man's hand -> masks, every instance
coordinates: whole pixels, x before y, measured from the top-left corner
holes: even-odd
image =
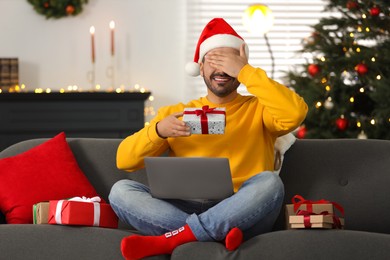
[[[210,66],[214,68],[222,71],[232,77],[237,78],[239,73],[244,66],[248,63],[247,57],[245,53],[245,44],[241,44],[239,55],[233,49],[230,51],[212,50],[205,55],[205,61],[209,62]]]
[[[190,128],[182,121],[178,119],[178,118],[183,116],[183,112],[179,112],[168,116],[162,120],[157,123],[156,128],[158,135],[163,138],[172,137],[184,137],[189,136],[191,135]]]

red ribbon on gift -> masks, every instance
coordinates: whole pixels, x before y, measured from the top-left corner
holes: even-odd
[[[292,199],[292,203],[294,206],[294,212],[296,213],[299,208],[302,204],[307,204],[306,211],[313,213],[312,205],[315,204],[332,204],[344,217],[344,209],[340,204],[326,200],[323,199],[315,201],[309,200],[304,199],[301,195],[295,195]]]
[[[326,216],[328,215],[332,216],[333,220],[333,228],[341,229],[342,227],[341,222],[339,217],[338,217],[334,214],[329,213],[328,211],[324,211],[318,214],[309,211],[303,210],[298,210],[297,215],[301,215],[304,216],[304,224],[305,228],[311,228],[310,216],[315,215],[322,215]]]
[[[198,116],[200,116],[201,128],[202,134],[208,134],[208,119],[207,114],[224,114],[225,116],[226,112],[225,111],[215,110],[215,108],[210,108],[208,107],[210,106],[206,105],[201,108],[203,109],[197,109],[193,111],[184,111],[184,114],[194,114]]]

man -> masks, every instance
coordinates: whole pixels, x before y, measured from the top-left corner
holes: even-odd
[[[186,67],[187,72],[194,76],[201,75],[208,89],[207,96],[190,102],[161,108],[157,116],[151,121],[150,125],[123,140],[118,148],[117,164],[120,169],[133,171],[144,167],[143,158],[147,156],[159,156],[169,148],[171,156],[189,157],[196,156],[229,158],[235,194],[221,201],[200,201],[162,200],[151,197],[148,186],[129,180],[122,180],[114,185],[109,197],[111,205],[119,218],[133,226],[147,236],[134,235],[124,238],[121,245],[122,254],[127,259],[136,259],[159,254],[169,254],[179,245],[194,241],[224,241],[228,250],[234,250],[255,226],[258,234],[270,231],[279,213],[284,198],[284,187],[277,174],[272,173],[274,161],[274,144],[277,137],[293,130],[303,121],[307,112],[307,106],[303,99],[291,90],[267,77],[265,72],[248,64],[248,49],[243,39],[222,18],[215,18],[206,25],[199,39],[193,63]],[[181,119],[185,107],[201,107],[206,105],[213,107],[224,107],[226,111],[226,126],[224,135],[191,135],[189,128]],[[253,96],[242,96],[236,91],[241,82]]]

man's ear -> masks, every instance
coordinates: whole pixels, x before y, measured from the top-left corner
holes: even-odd
[[[204,64],[205,63],[201,62],[199,64],[200,68],[199,66],[200,70],[200,76],[202,76],[202,78],[204,74],[203,71]]]

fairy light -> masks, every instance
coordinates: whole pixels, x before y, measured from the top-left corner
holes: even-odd
[[[373,125],[377,124],[376,123],[375,119],[371,119],[370,123]]]
[[[372,57],[371,60],[372,62],[376,62],[376,61],[375,57]]]
[[[354,103],[355,99],[354,101],[354,97],[350,97],[349,101],[351,102],[349,103]]]
[[[364,93],[365,91],[365,90],[362,86],[359,90],[360,93]]]
[[[356,52],[359,53],[361,52],[361,50],[358,46],[358,48],[356,48]]]
[[[327,81],[327,79],[326,78],[322,78],[321,81],[321,83],[325,84]]]
[[[319,59],[323,62],[327,61],[325,60],[327,59],[323,56]]]
[[[325,90],[329,92],[331,89],[331,88],[328,84],[325,88]]]
[[[322,104],[319,100],[316,104],[316,106],[315,106],[317,109],[321,107],[322,105]]]
[[[381,75],[377,75],[376,78],[377,80],[381,80]]]
[[[370,32],[370,28],[368,27],[367,26],[365,30],[367,31],[365,32]]]
[[[359,122],[358,120],[356,124],[359,129],[362,125],[360,121]]]
[[[359,31],[357,32],[362,32],[362,27],[360,26],[358,26],[357,30]]]
[[[352,32],[348,35],[352,38],[354,37],[354,33]]]
[[[149,97],[149,101],[154,101],[154,96],[150,95]]]
[[[366,14],[362,14],[362,18],[365,19],[367,18]]]

